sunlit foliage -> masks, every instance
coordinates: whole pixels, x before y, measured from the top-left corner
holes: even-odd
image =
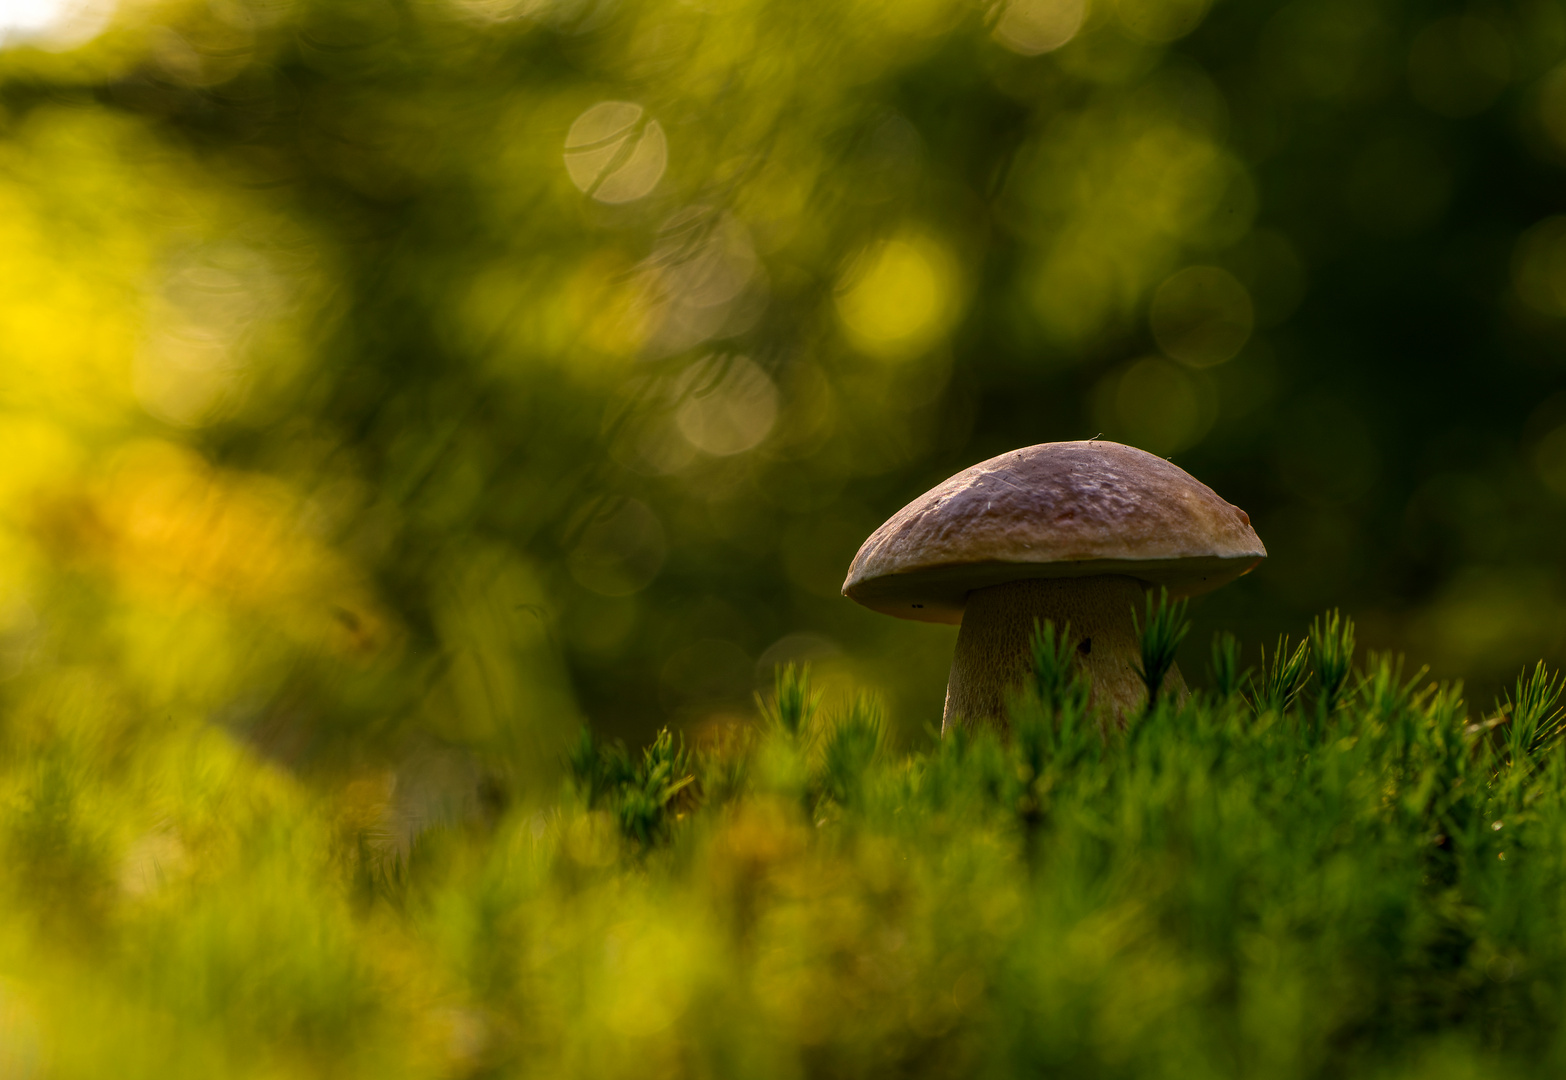
[[[546,791],[577,720],[640,742],[666,722],[692,734],[738,716],[772,664],[811,660],[832,685],[871,684],[887,699],[889,732],[906,739],[937,711],[950,631],[875,618],[837,596],[848,557],[885,515],[940,477],[1005,448],[1101,433],[1177,459],[1252,514],[1274,558],[1196,614],[1258,637],[1331,603],[1359,612],[1367,645],[1409,647],[1492,688],[1525,659],[1566,647],[1559,597],[1566,486],[1566,405],[1558,379],[1565,282],[1559,172],[1566,164],[1566,14],[1554,0],[1424,12],[1375,1],[1048,0],[689,4],[679,0],[348,0],[27,1],[0,12],[0,632],[6,671],[85,669],[152,709],[180,708],[258,737],[290,765],[452,753],[508,789]]]
[[[431,827],[409,828],[392,774],[368,768],[324,795],[204,723],[129,718],[102,726],[102,687],[61,682],[14,719],[0,769],[6,884],[0,891],[0,1065],[8,1076],[559,1076],[992,1075],[1554,1075],[1562,1048],[1562,881],[1566,879],[1566,755],[1560,742],[1559,679],[1541,666],[1489,714],[1472,720],[1457,686],[1431,684],[1376,655],[1333,689],[1335,656],[1352,654],[1352,625],[1327,617],[1311,637],[1312,676],[1292,707],[1279,711],[1252,679],[1245,692],[1166,697],[1127,729],[1093,712],[1074,677],[1046,671],[1011,704],[1012,739],[962,731],[909,755],[889,751],[874,700],[821,701],[806,672],[782,668],[762,712],[692,749],[667,732],[636,753],[583,733],[558,799],[532,808],[473,807]]]

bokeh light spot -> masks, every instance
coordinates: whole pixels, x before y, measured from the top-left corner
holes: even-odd
[[[888,240],[859,253],[840,283],[837,304],[839,315],[853,343],[864,352],[885,357],[897,357],[918,353],[935,342],[950,326],[956,305],[956,269],[952,258],[943,246],[923,236]]]
[[[605,953],[612,958],[606,966],[603,999],[607,1026],[619,1036],[634,1038],[644,1038],[661,1032],[675,1022],[687,1007],[691,979],[687,973],[694,950],[690,942],[680,938],[669,926],[649,922],[645,925],[621,927],[611,941]]]
[[[1174,114],[1167,94],[1138,103],[1136,107],[1092,108],[1052,126],[1026,154],[1007,182],[1020,223],[1037,232],[1026,277],[1027,300],[1045,335],[1068,347],[1083,344],[1111,325],[1132,319],[1143,309],[1148,291],[1180,263],[1180,252],[1189,242],[1225,247],[1242,238],[1254,213],[1255,200],[1245,168],[1199,127]]]
[[[1095,418],[1108,436],[1164,456],[1191,447],[1202,439],[1215,421],[1217,409],[1212,393],[1200,377],[1163,357],[1145,357],[1110,375],[1099,386],[1096,398]]]
[[[688,349],[714,336],[737,334],[747,328],[762,311],[767,295],[767,279],[745,224],[733,215],[698,206],[684,209],[667,220],[660,229],[658,243],[646,262],[646,287],[654,306],[655,326],[647,347],[653,355],[668,355]]]
[[[661,178],[667,166],[667,140],[657,120],[646,120],[642,106],[630,102],[606,101],[590,107],[573,122],[566,138],[564,160],[568,175],[577,188],[600,202],[616,204],[634,201],[650,193]]]
[[[64,50],[86,43],[106,29],[117,8],[116,0],[0,0],[0,47],[22,43],[53,50]]]
[[[728,456],[754,448],[769,434],[777,418],[778,394],[773,379],[745,357],[712,357],[693,365],[682,375],[682,389],[685,395],[676,414],[676,423],[682,435],[693,447],[716,456]]]
[[[1536,444],[1533,455],[1535,468],[1542,482],[1551,490],[1562,497],[1566,497],[1566,425],[1561,425],[1549,431]]]
[[[1202,368],[1221,363],[1237,354],[1249,338],[1254,324],[1253,306],[1247,290],[1228,271],[1212,266],[1196,266],[1184,269],[1166,279],[1155,292],[1150,308],[1149,319],[1153,335],[1167,356]]]
[[[1552,69],[1540,82],[1538,89],[1538,115],[1543,129],[1558,150],[1566,152],[1566,62]]]
[[[1121,24],[1134,35],[1146,41],[1159,44],[1171,42],[1188,34],[1201,22],[1209,6],[1209,0],[1118,0],[1117,11]]]
[[[481,22],[503,22],[527,18],[540,14],[554,6],[549,0],[450,0],[459,12]]]
[[[668,475],[678,473],[695,461],[699,453],[678,430],[674,416],[668,411],[660,411],[636,424],[629,425],[609,445],[609,454],[618,464],[634,472],[646,475]]]
[[[1261,40],[1260,59],[1269,77],[1288,92],[1326,100],[1354,100],[1380,93],[1385,80],[1384,54],[1391,34],[1380,8],[1353,0],[1317,0],[1287,4],[1273,17]]]
[[[1025,56],[1036,56],[1058,49],[1074,38],[1081,27],[1086,10],[1086,0],[1006,0],[992,31],[994,39],[1010,50]]]
[[[893,49],[917,51],[920,41],[928,41],[949,30],[966,13],[967,5],[949,0],[902,0],[895,2],[880,0],[855,0],[844,7],[853,12],[849,17],[858,22],[860,27],[877,35],[887,34],[882,40]]]
[[[1544,315],[1555,317],[1566,315],[1566,216],[1554,216],[1535,224],[1521,236],[1514,250],[1512,265],[1513,286],[1518,296],[1527,306]]]
[[[217,418],[242,395],[250,360],[251,341],[283,304],[284,283],[257,251],[237,246],[217,246],[188,254],[168,272],[151,307],[152,330],[136,354],[133,383],[138,401],[149,414],[179,426],[197,426]]]
[[[1512,64],[1509,45],[1489,22],[1473,17],[1447,17],[1435,21],[1419,33],[1410,49],[1408,75],[1411,93],[1421,105],[1441,115],[1456,118],[1474,115],[1488,107],[1510,80]]]
[[[638,592],[652,582],[662,567],[667,550],[663,527],[654,512],[637,499],[626,499],[602,511],[588,523],[568,557],[568,567],[573,578],[585,588],[605,596],[627,596]]]
[[[39,1023],[34,1012],[9,982],[0,983],[0,1080],[31,1080],[41,1073],[46,1056]]]

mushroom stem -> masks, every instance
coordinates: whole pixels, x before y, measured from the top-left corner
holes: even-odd
[[[1135,578],[1108,575],[1078,578],[1024,579],[973,591],[967,596],[948,685],[942,733],[960,723],[970,727],[989,723],[1004,729],[1006,696],[1024,681],[1031,663],[1030,640],[1035,621],[1051,620],[1061,630],[1069,623],[1079,668],[1092,684],[1093,700],[1125,719],[1143,707],[1148,694],[1137,672],[1140,665],[1140,644],[1132,619],[1132,609],[1143,610],[1145,586]],[[1177,667],[1172,668],[1164,684],[1165,691],[1183,695],[1186,687]]]

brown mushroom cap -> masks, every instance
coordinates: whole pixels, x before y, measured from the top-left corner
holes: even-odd
[[[1021,579],[1124,575],[1167,587],[1174,596],[1189,596],[1212,590],[1246,573],[1267,555],[1246,514],[1178,467],[1154,454],[1113,442],[1096,440],[1041,444],[1000,455],[960,472],[904,507],[866,540],[852,563],[842,592],[858,603],[889,615],[930,622],[959,623],[969,591]]]

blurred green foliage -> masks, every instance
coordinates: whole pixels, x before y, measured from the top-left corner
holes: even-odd
[[[1222,625],[1255,642],[1329,605],[1355,613],[1365,647],[1403,649],[1491,694],[1523,663],[1566,650],[1566,203],[1566,7],[1554,0],[1425,5],[1383,0],[998,0],[695,3],[687,0],[168,0],[67,5],[31,0],[0,29],[0,664],[15,702],[76,684],[114,710],[211,721],[303,772],[405,760],[422,802],[546,795],[578,720],[639,746],[664,724],[693,736],[741,716],[774,663],[812,661],[830,701],[860,685],[880,693],[893,741],[912,739],[939,711],[952,631],[876,617],[837,595],[851,553],[887,514],[946,475],[1000,450],[1098,433],[1168,455],[1251,513],[1273,556],[1258,572],[1195,606],[1199,629]]]

